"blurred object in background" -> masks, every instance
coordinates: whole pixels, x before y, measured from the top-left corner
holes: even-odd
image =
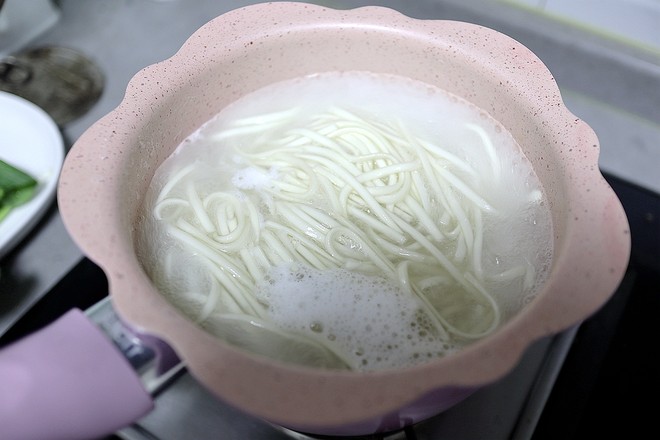
[[[61,11],[52,0],[0,0],[0,90],[14,94],[30,101],[43,109],[61,126],[85,114],[98,100],[103,89],[104,77],[96,64],[79,52],[63,47],[45,47],[26,49],[33,41],[50,29],[60,20]]]
[[[104,77],[98,66],[83,54],[70,48],[53,46],[31,49],[0,59],[0,90],[15,94],[34,103],[44,110],[61,126],[85,114],[100,98],[104,83]]]
[[[60,17],[60,11],[51,0],[0,0],[0,56],[9,54],[27,45],[34,39],[55,25],[58,21]]]
[[[660,59],[660,0],[582,0],[578,1],[556,0],[506,0],[506,2],[526,8],[558,22],[578,28],[606,41],[618,44],[634,53],[658,63]]]

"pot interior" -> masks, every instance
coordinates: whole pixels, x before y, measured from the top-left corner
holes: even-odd
[[[541,180],[553,207],[553,221],[558,237],[563,236],[565,204],[567,198],[562,161],[555,145],[563,134],[544,110],[552,106],[564,106],[549,72],[537,68],[536,76],[509,74],[522,66],[529,67],[530,60],[526,59],[503,70],[502,63],[507,54],[483,53],[495,40],[472,52],[418,29],[418,34],[395,28],[372,28],[357,24],[336,30],[313,27],[245,36],[242,50],[216,53],[196,53],[167,77],[155,78],[146,70],[138,88],[142,88],[147,80],[155,90],[137,91],[148,106],[148,116],[144,114],[131,139],[140,148],[130,149],[128,158],[131,171],[123,182],[123,193],[134,195],[123,212],[135,216],[155,170],[186,137],[239,97],[272,83],[311,74],[338,71],[363,71],[401,75],[431,84],[463,98],[485,110],[509,130],[520,145]],[[462,25],[445,22],[446,32],[459,31],[459,45],[468,44],[462,38],[477,39],[468,33],[460,34]],[[483,29],[494,40],[502,36]],[[184,57],[189,48],[184,47],[180,56]],[[335,34],[336,38],[328,38],[326,33]],[[544,100],[534,96],[543,93]],[[128,223],[133,224],[136,218],[131,218]]]

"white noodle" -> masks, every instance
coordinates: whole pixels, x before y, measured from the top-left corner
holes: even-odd
[[[251,192],[246,189],[200,193],[193,180],[195,163],[173,174],[157,196],[153,209],[153,217],[167,224],[168,233],[180,243],[201,256],[212,278],[211,287],[197,316],[198,322],[204,322],[217,315],[240,320],[267,319],[265,307],[254,295],[255,286],[262,281],[272,267],[285,263],[301,263],[320,270],[342,267],[395,280],[405,290],[418,297],[421,308],[444,341],[456,338],[474,339],[487,335],[500,325],[501,315],[498,304],[483,286],[484,214],[493,213],[496,209],[477,192],[483,182],[479,174],[469,163],[437,144],[412,136],[402,124],[368,120],[342,108],[333,108],[327,112],[310,116],[305,125],[286,129],[279,138],[266,140],[266,131],[292,123],[298,111],[294,109],[241,119],[212,138],[216,141],[249,136],[256,145],[244,151],[234,148],[240,163],[270,177],[267,183]],[[461,311],[462,304],[454,304],[443,310],[436,309],[425,292],[444,288],[461,289],[469,302],[477,300],[476,312],[485,322],[484,330],[469,331],[453,325],[448,317]],[[521,280],[528,289],[534,282],[535,271],[530,265],[513,267],[491,277],[503,281]],[[493,145],[484,130],[472,123],[467,128],[479,136],[495,177],[499,180],[501,166]],[[259,325],[275,328],[265,321]],[[184,184],[185,191],[175,190]]]

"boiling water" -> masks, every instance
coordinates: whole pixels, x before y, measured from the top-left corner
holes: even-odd
[[[214,322],[246,316],[246,322],[285,341],[291,336],[331,350],[351,369],[368,370],[402,367],[449,354],[495,330],[532,299],[545,278],[552,254],[552,228],[541,185],[513,137],[484,111],[447,92],[416,81],[395,76],[353,72],[314,75],[271,85],[235,102],[189,137],[157,171],[147,196],[137,241],[142,263],[160,290],[177,306],[207,330],[223,333]],[[360,126],[343,139],[339,133],[364,120],[402,145],[387,153],[356,153],[351,146],[342,145],[347,154],[311,153],[331,139],[364,144],[370,132],[361,137]],[[368,168],[345,178],[348,183],[358,179],[376,195],[397,185],[404,186],[426,213],[417,218],[416,201],[402,203],[386,198],[378,207],[334,179],[369,162]],[[402,164],[403,168],[370,180],[363,176]],[[430,145],[421,156],[404,145]],[[388,220],[389,213],[408,222],[410,227]],[[291,362],[313,363],[291,352]],[[431,181],[430,175],[442,176],[441,189]],[[359,213],[348,214],[347,205],[357,206]],[[337,189],[337,196],[328,195],[328,186]],[[334,119],[319,117],[335,110]],[[441,163],[434,171],[429,158]],[[294,231],[292,225],[308,221]],[[419,220],[425,215],[433,224]]]

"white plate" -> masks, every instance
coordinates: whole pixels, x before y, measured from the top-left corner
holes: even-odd
[[[30,230],[47,210],[54,198],[57,184],[64,157],[64,144],[60,130],[47,113],[37,106],[26,100],[15,95],[0,91],[0,159],[28,173],[38,181],[37,191],[29,202],[14,209],[0,222],[0,258],[4,257]]]

